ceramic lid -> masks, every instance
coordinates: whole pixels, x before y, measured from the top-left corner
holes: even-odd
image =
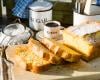
[[[35,11],[43,11],[51,9],[53,6],[54,5],[50,2],[41,0],[37,0],[39,1],[36,1],[29,6],[29,8]]]

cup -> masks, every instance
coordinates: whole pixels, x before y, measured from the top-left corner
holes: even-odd
[[[56,41],[59,37],[60,35],[60,29],[62,28],[60,22],[58,21],[49,21],[45,23],[44,26],[44,37],[52,39],[56,39]]]

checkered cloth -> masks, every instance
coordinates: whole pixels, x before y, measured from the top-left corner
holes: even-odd
[[[96,5],[100,6],[100,0],[96,0]]]
[[[16,3],[14,8],[12,9],[13,15],[21,18],[28,18],[28,6],[34,1],[36,0],[15,0],[15,4]]]

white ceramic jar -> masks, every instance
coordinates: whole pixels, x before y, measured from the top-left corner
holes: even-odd
[[[100,21],[100,15],[90,15],[80,14],[75,11],[73,13],[73,24],[74,26],[78,25],[83,24],[90,21]]]
[[[43,28],[43,23],[48,21],[51,20],[52,20],[52,10],[53,4],[47,1],[39,0],[37,1],[36,1],[29,6],[29,24],[30,28],[37,31],[42,30],[43,30],[44,26]]]

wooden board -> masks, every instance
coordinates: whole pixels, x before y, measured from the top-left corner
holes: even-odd
[[[87,62],[81,60],[77,63],[70,64],[66,63],[65,65],[56,66],[52,66],[48,71],[43,72],[39,74],[37,74],[30,72],[24,70],[26,69],[19,67],[19,65],[20,61],[19,63],[15,63],[14,68],[14,74],[15,80],[99,80],[100,78],[100,58],[96,58],[98,59],[94,59],[93,61],[87,63]],[[15,50],[14,50],[16,46],[12,46],[14,47],[9,47],[6,52],[8,59],[9,59],[14,62],[15,60],[14,56],[15,54]]]

